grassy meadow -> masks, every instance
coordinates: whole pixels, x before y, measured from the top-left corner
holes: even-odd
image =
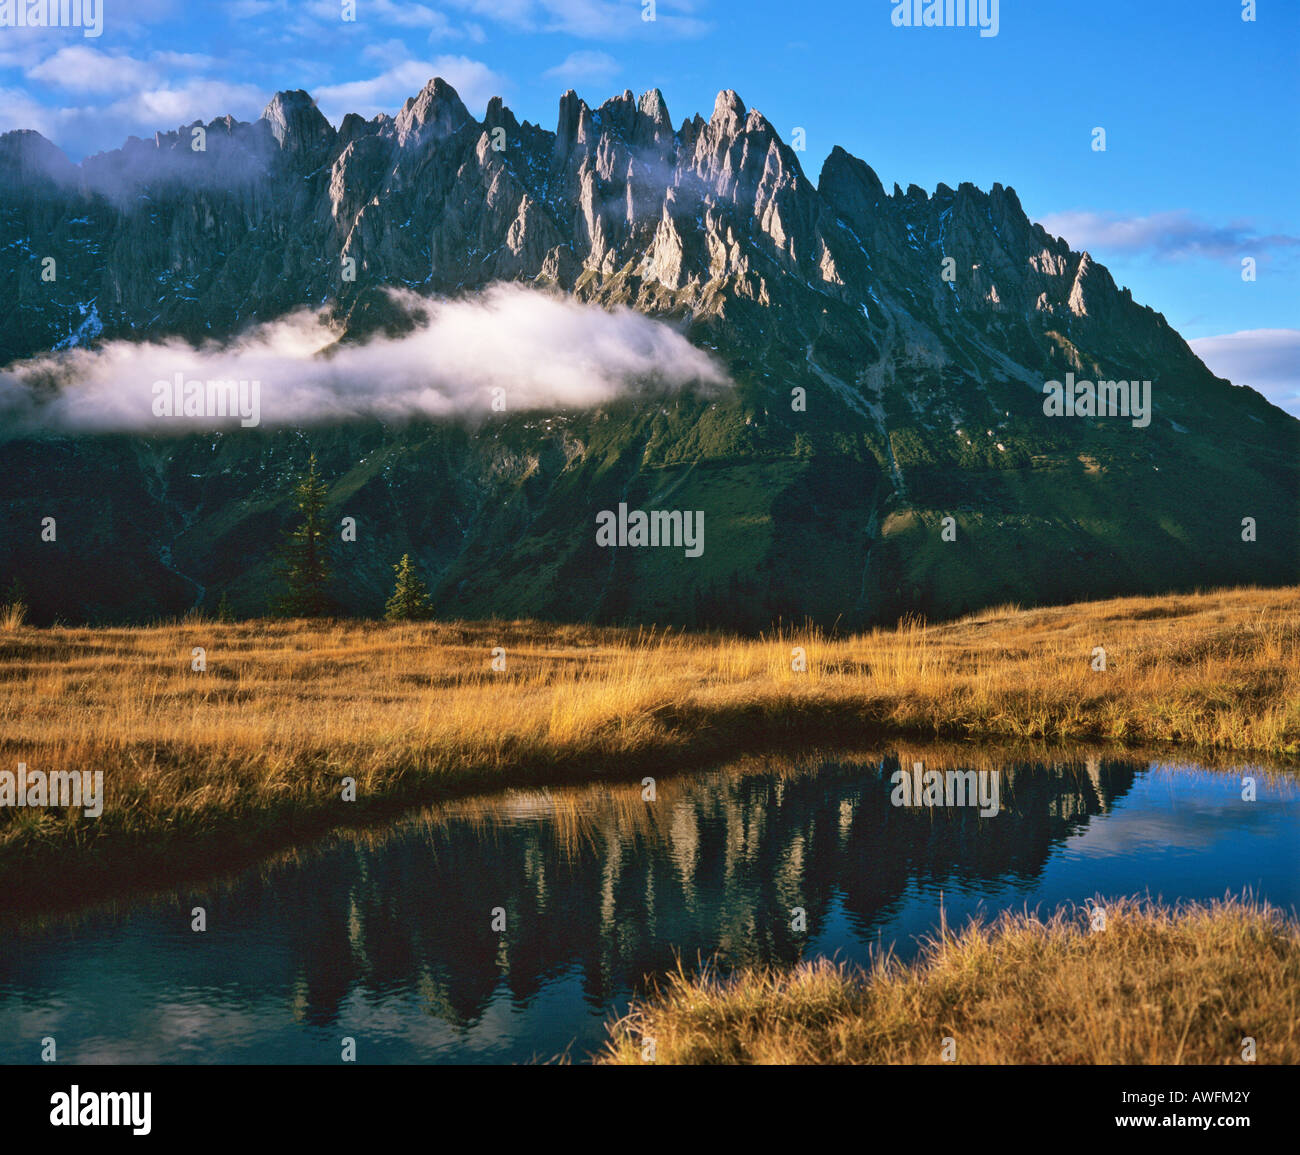
[[[636,1065],[645,1061],[644,1039],[653,1038],[655,1064],[1069,1064],[1226,1064],[1243,1062],[1243,1038],[1255,1039],[1255,1063],[1300,1063],[1300,927],[1269,906],[1244,900],[1172,907],[1129,899],[1105,903],[1105,929],[1095,930],[1090,909],[1061,910],[1049,917],[1008,913],[989,923],[939,930],[913,965],[882,958],[869,971],[857,971],[822,960],[792,969],[749,970],[724,978],[680,970],[614,1025],[603,1062]],[[954,1040],[956,1052],[942,1053],[944,1038]]]
[[[1289,756],[1300,751],[1300,589],[1284,588],[1112,600],[1041,609],[997,608],[939,625],[915,621],[846,638],[797,629],[751,638],[518,622],[426,623],[187,620],[141,628],[30,628],[17,613],[0,620],[0,766],[36,771],[104,770],[106,803],[100,819],[49,809],[0,808],[0,871],[113,861],[149,877],[193,857],[209,863],[452,794],[509,785],[550,784],[605,774],[628,776],[701,764],[770,745],[848,742],[889,734],[928,739],[1083,740]],[[343,778],[355,778],[357,802],[341,802]],[[1106,670],[1093,669],[1097,646],[1105,648]],[[504,649],[505,670],[492,669],[495,647]],[[204,671],[193,670],[195,649],[203,650]]]

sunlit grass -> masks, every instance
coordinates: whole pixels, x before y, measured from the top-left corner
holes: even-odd
[[[0,604],[0,632],[12,632],[20,629],[25,625],[27,617],[27,606],[20,600]]]
[[[299,821],[340,823],[378,799],[393,804],[429,800],[445,790],[564,780],[657,759],[669,765],[695,764],[770,742],[856,741],[873,732],[952,739],[1097,740],[1277,754],[1300,754],[1300,599],[1295,588],[1114,600],[1029,611],[1004,606],[939,626],[913,620],[849,638],[789,627],[756,639],[534,623],[216,622],[196,619],[135,629],[31,628],[18,621],[0,632],[0,765],[41,770],[104,770],[107,803],[102,818],[39,820],[0,808],[0,861],[39,845],[150,842],[234,832],[243,839]],[[358,804],[348,812],[338,802],[344,777],[357,782]],[[506,669],[492,670],[492,649],[505,648]],[[1096,646],[1106,648],[1107,670],[1092,669]],[[195,648],[204,650],[205,672],[192,670]]]
[[[603,1061],[637,1065],[651,1057],[645,1040],[652,1040],[655,1064],[942,1064],[1224,1064],[1246,1062],[1246,1039],[1254,1040],[1253,1062],[1284,1064],[1300,1062],[1300,927],[1268,905],[1239,900],[1174,908],[1132,899],[1102,903],[1105,929],[1095,929],[1095,907],[1062,910],[1045,919],[1027,912],[936,934],[912,966],[887,957],[865,972],[821,961],[790,969],[749,969],[723,979],[708,970],[697,976],[680,969],[613,1026]]]

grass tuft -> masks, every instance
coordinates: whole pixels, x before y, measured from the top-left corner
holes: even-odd
[[[747,969],[725,979],[709,968],[694,976],[680,968],[612,1027],[602,1062],[639,1065],[646,1060],[645,1040],[654,1039],[654,1063],[670,1064],[1190,1064],[1241,1063],[1246,1039],[1253,1039],[1257,1063],[1300,1063],[1300,927],[1275,908],[1244,898],[1169,907],[1147,899],[1126,899],[1063,909],[1045,919],[1030,913],[1005,913],[992,923],[974,923],[929,939],[918,962],[905,966],[888,957],[864,972],[822,960],[790,969]],[[1094,930],[1093,911],[1105,909],[1105,930]],[[956,1048],[945,1058],[945,1038]]]

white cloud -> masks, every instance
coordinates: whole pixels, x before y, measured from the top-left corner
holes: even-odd
[[[113,341],[95,349],[75,349],[18,363],[0,372],[0,423],[9,429],[176,431],[187,425],[233,427],[235,421],[167,418],[154,416],[155,383],[175,381],[258,381],[261,425],[291,425],[365,417],[481,417],[489,414],[493,388],[503,388],[509,412],[541,407],[584,407],[604,403],[648,383],[674,389],[695,382],[714,387],[730,383],[723,369],[669,325],[621,307],[611,311],[513,284],[495,286],[478,297],[432,301],[401,290],[390,294],[411,315],[425,314],[412,332],[399,338],[377,337],[364,344],[338,345],[319,315],[304,310],[259,326],[237,339],[196,349],[179,339],[150,342]],[[32,388],[57,384],[54,395]]]
[[[657,0],[655,21],[651,22],[642,19],[642,5],[634,0],[448,0],[456,8],[497,21],[517,31],[561,33],[582,38],[606,41],[631,39],[651,35],[686,38],[704,35],[709,29],[709,24],[693,15],[696,5],[689,0]]]
[[[392,64],[411,59],[412,55],[404,41],[396,38],[390,38],[386,40],[372,42],[364,46],[361,51],[361,59],[365,61],[380,64]]]
[[[113,103],[103,113],[109,118],[115,118],[132,126],[132,131],[150,134],[160,129],[169,131],[198,119],[206,123],[228,113],[244,120],[257,119],[267,102],[267,93],[253,85],[230,84],[224,81],[196,78],[178,87],[164,86],[140,90]]]
[[[39,27],[4,27],[0,34],[0,68],[13,68],[25,70],[37,63],[49,52],[52,42],[51,30]],[[84,39],[79,32],[72,31],[77,43],[84,43]]]
[[[150,58],[152,62],[163,66],[201,71],[213,67],[216,63],[215,57],[196,53],[184,53],[168,51],[161,51],[153,54]]]
[[[429,29],[431,37],[449,36],[459,34],[445,13],[419,3],[400,3],[393,0],[367,0],[365,11],[367,16],[402,27]]]
[[[144,59],[106,53],[94,47],[75,45],[59,49],[27,70],[28,77],[44,86],[62,88],[79,100],[60,106],[38,100],[23,88],[0,89],[0,132],[16,129],[34,129],[65,150],[74,161],[92,152],[118,148],[129,134],[148,138],[158,131],[170,131],[199,119],[205,123],[228,114],[242,120],[257,120],[272,94],[270,88],[200,75],[213,63],[209,56],[159,51]],[[396,62],[374,77],[342,84],[313,86],[319,108],[337,126],[347,112],[358,112],[368,118],[380,112],[395,114],[409,97],[417,94],[431,78],[439,75],[455,88],[472,113],[481,116],[490,97],[506,93],[506,80],[482,62],[462,55],[442,55],[426,60],[410,59],[401,40],[381,41],[363,52],[363,58]]]
[[[48,109],[36,101],[22,88],[0,88],[0,132],[24,129],[30,129],[38,132],[50,139],[55,139],[61,119],[59,111]]]
[[[407,60],[370,79],[322,87],[314,93],[318,108],[337,126],[347,112],[356,112],[367,118],[382,113],[396,114],[408,97],[418,94],[432,77],[441,77],[455,89],[472,114],[482,116],[490,96],[502,94],[505,81],[484,63],[459,55],[443,55],[429,61]]]
[[[427,33],[428,40],[465,39],[477,42],[483,40],[482,31],[476,24],[456,24],[442,8],[413,0],[359,0],[355,21],[343,23],[339,0],[227,0],[226,13],[231,19],[259,21],[262,32],[270,34],[285,32],[294,37],[306,37],[316,40],[337,34],[342,22],[350,31],[358,29],[372,33],[375,26],[380,24]]]
[[[619,73],[620,67],[617,61],[606,52],[591,50],[579,50],[572,53],[560,64],[547,70],[543,73],[544,78],[554,79],[573,86],[584,83],[593,84],[606,82]]]
[[[1232,261],[1268,250],[1290,248],[1300,244],[1300,239],[1282,234],[1260,235],[1249,222],[1238,221],[1216,226],[1182,210],[1130,217],[1089,211],[1069,211],[1047,215],[1039,221],[1048,232],[1064,238],[1073,249],[1102,253],[1145,254],[1167,260],[1195,257]]]
[[[0,131],[29,128],[41,133],[76,159],[88,153],[118,147],[129,134],[147,138],[159,130],[169,131],[198,119],[207,122],[229,113],[244,120],[258,117],[269,95],[257,86],[205,78],[200,74],[214,64],[213,58],[202,54],[158,51],[143,59],[120,53],[109,53],[89,45],[74,44],[60,48],[25,70],[25,77],[46,89],[61,89],[78,103],[57,104],[52,100],[41,101],[22,88],[6,90],[0,100]]]
[[[88,103],[51,108],[39,104],[23,89],[0,90],[0,132],[30,128],[42,134],[75,160],[95,152],[118,148],[129,135],[151,138],[156,131],[171,131],[197,120],[207,123],[228,113],[242,120],[258,119],[271,94],[255,86],[195,77],[180,86],[156,85],[123,94],[106,104],[93,98],[110,94],[85,93]]]
[[[70,91],[102,94],[129,91],[158,80],[158,71],[146,63],[123,54],[112,55],[87,45],[72,45],[60,49],[25,72],[27,78]]]
[[[1300,417],[1300,329],[1256,329],[1190,340],[1190,347],[1214,373],[1239,385],[1249,385],[1282,408]]]

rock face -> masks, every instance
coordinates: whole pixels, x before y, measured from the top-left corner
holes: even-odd
[[[72,165],[37,133],[0,136],[0,176],[8,238],[41,241],[64,257],[56,289],[31,276],[34,254],[11,246],[2,257],[20,289],[22,310],[0,320],[0,362],[50,348],[67,337],[78,306],[94,300],[106,339],[145,332],[220,335],[295,305],[327,301],[343,319],[378,285],[399,284],[438,294],[540,276],[583,298],[740,326],[748,339],[772,328],[770,310],[779,307],[787,336],[815,342],[828,327],[855,350],[896,361],[898,330],[920,324],[937,359],[971,373],[988,369],[984,342],[1015,355],[1030,379],[1039,379],[1047,356],[1116,356],[1118,340],[1197,372],[1195,358],[1162,319],[1118,290],[1104,269],[1027,220],[1012,189],[941,188],[931,197],[915,186],[887,195],[870,167],[836,147],[815,187],[769,122],[731,90],[720,92],[709,120],[696,116],[673,131],[662,93],[623,93],[593,110],[571,90],[563,95],[554,134],[517,120],[497,99],[479,123],[446,82],[435,78],[394,117],[347,117],[337,133],[304,91],[278,93],[255,125],[221,119],[204,126],[206,149],[193,149],[193,126]],[[361,274],[351,283],[340,277],[341,257],[355,257]],[[947,257],[956,261],[953,281],[938,275]]]
[[[907,610],[947,614],[996,600],[1034,601],[1228,581],[1297,581],[1299,422],[1210,374],[1163,317],[1118,288],[1106,269],[1028,220],[1012,188],[885,189],[868,164],[835,147],[814,184],[769,121],[727,89],[710,114],[673,126],[661,92],[624,93],[593,109],[571,91],[561,96],[555,132],[520,121],[496,98],[478,122],[447,83],[434,78],[393,117],[346,116],[336,132],[304,91],[278,93],[253,125],[222,117],[73,164],[35,132],[0,135],[0,273],[16,291],[0,321],[0,364],[69,344],[146,336],[221,337],[303,305],[325,306],[350,337],[391,321],[384,285],[443,295],[517,280],[667,318],[727,362],[738,388],[722,400],[682,397],[663,407],[510,418],[487,430],[348,427],[309,434],[343,495],[375,513],[369,549],[340,560],[339,601],[355,610],[381,603],[393,554],[409,550],[438,581],[444,611],[764,626],[777,614],[866,622]],[[9,440],[5,539],[22,542],[42,497],[112,492],[114,508],[92,523],[105,568],[19,544],[0,576],[48,585],[42,612],[106,617],[182,607],[221,588],[243,609],[256,612],[292,472],[306,452],[299,434],[260,432],[157,442],[126,438]],[[705,508],[711,538],[704,565],[594,548],[587,511],[670,492],[672,508]],[[1081,377],[1153,380],[1152,425],[1044,418],[1041,385],[1072,371]],[[1244,516],[1270,525],[1249,546],[1240,539]],[[939,543],[942,517],[957,518],[957,541]],[[57,281],[41,281],[41,258],[57,257]],[[130,567],[119,556],[127,538],[142,551]],[[121,519],[145,515],[129,534]]]
[[[269,124],[274,138],[282,150],[294,155],[303,154],[313,158],[333,143],[336,135],[333,128],[319,111],[309,94],[301,90],[277,93],[263,113],[262,119]]]

